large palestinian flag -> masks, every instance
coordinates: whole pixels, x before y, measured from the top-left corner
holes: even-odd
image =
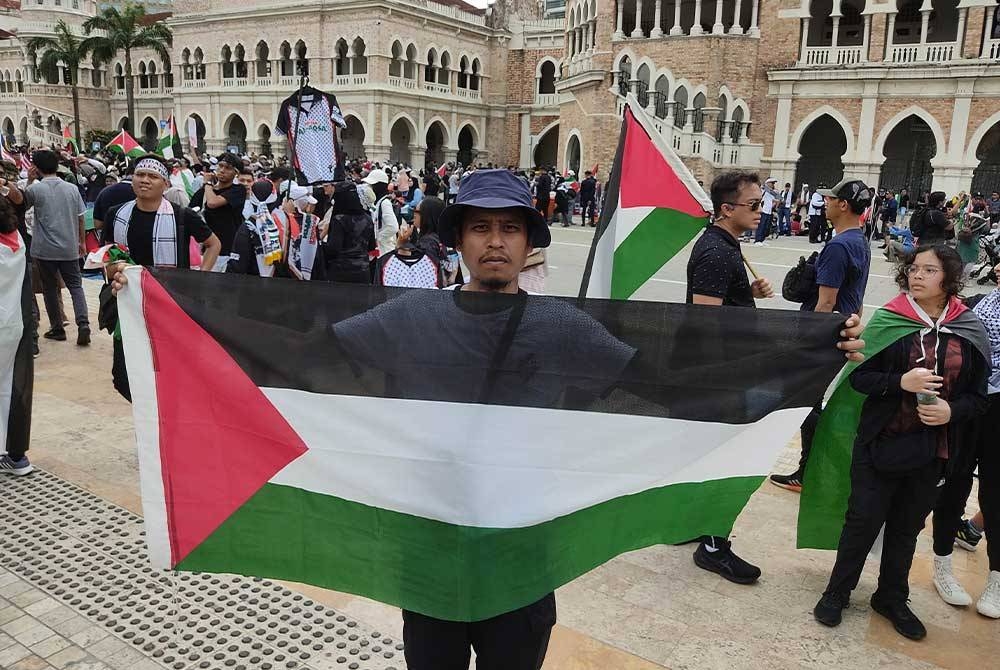
[[[627,299],[705,227],[712,208],[710,199],[684,164],[653,126],[654,122],[631,94],[625,106],[619,143],[602,210],[580,292],[581,297]]]
[[[30,337],[25,325],[31,317],[30,304],[31,295],[26,267],[26,251],[24,241],[16,230],[10,233],[0,233],[0,453],[11,451],[23,451],[29,443],[30,430],[33,366]]]
[[[837,549],[844,522],[851,490],[850,473],[853,449],[865,396],[852,388],[847,377],[862,363],[849,363],[838,377],[818,424],[805,472],[806,485],[802,491],[798,519],[797,542],[799,548]],[[935,326],[935,322],[906,294],[901,294],[874,313],[864,332],[866,362],[872,360],[884,349],[901,338]],[[989,362],[989,345],[986,333],[978,317],[956,298],[952,298],[938,325],[942,330],[969,340]]]
[[[448,620],[481,620],[527,604],[620,553],[658,543],[680,543],[705,534],[724,535],[844,360],[834,346],[842,318],[826,314],[597,300],[260,280],[236,275],[132,268],[118,303],[134,410],[147,534],[152,560],[160,568],[270,576],[355,593]]]

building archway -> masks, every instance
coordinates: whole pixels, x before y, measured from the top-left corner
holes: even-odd
[[[567,143],[565,165],[567,169],[572,170],[579,175],[582,152],[581,143],[578,134],[575,132],[571,134]]]
[[[237,153],[242,154],[246,152],[246,148],[247,128],[245,122],[236,114],[232,114],[227,121],[225,126],[226,146],[227,150],[233,150],[234,147]]]
[[[20,121],[19,128],[19,143],[25,145],[29,143],[28,134],[28,121],[27,117],[23,117]]]
[[[159,139],[159,125],[155,119],[147,116],[143,120],[141,126],[141,137],[140,142],[147,151],[154,151],[157,147]]]
[[[15,129],[13,120],[8,117],[3,120],[3,138],[6,144],[11,145],[16,144]]]
[[[1000,192],[1000,122],[996,122],[987,132],[979,143],[976,152],[976,157],[979,163],[973,174],[972,187],[972,192],[982,192],[988,196],[995,191]]]
[[[477,155],[475,133],[470,125],[463,126],[458,135],[458,145],[457,162],[463,165],[470,165],[474,163]]]
[[[805,184],[815,187],[819,185],[832,186],[843,178],[844,171],[843,156],[847,153],[848,141],[842,126],[830,114],[823,114],[810,123],[802,135],[797,148],[800,156],[796,166],[796,174],[795,181],[798,186]]]
[[[889,134],[883,146],[883,154],[885,158],[880,171],[879,187],[889,189],[896,192],[906,187],[911,194],[918,195],[931,191],[933,176],[931,160],[937,153],[937,144],[932,130],[925,120],[915,115],[910,115],[897,124]]]
[[[195,120],[196,135],[194,144],[198,154],[204,154],[206,151],[206,145],[205,141],[206,133],[206,127],[202,118],[197,114],[194,113],[189,116]],[[190,147],[190,138],[188,141]]]
[[[447,141],[447,132],[443,124],[439,121],[434,121],[428,127],[425,137],[426,148],[425,157],[425,164],[434,166],[435,168],[445,162],[445,148]]]
[[[271,137],[271,132],[269,128],[266,124],[261,124],[257,131],[258,149],[260,154],[267,155],[272,155],[272,149],[270,141]]]
[[[341,132],[341,141],[344,152],[349,160],[357,158],[361,158],[365,156],[364,142],[365,140],[365,131],[361,122],[356,116],[350,115],[345,115],[346,126]]]
[[[390,162],[411,165],[411,158],[410,145],[413,139],[413,130],[412,126],[405,117],[399,117],[392,125],[390,131]]]
[[[541,135],[536,143],[533,155],[534,166],[550,168],[555,165],[558,159],[558,146],[559,124],[556,123],[551,126]]]

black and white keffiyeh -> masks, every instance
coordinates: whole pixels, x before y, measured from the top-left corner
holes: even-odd
[[[153,249],[154,267],[177,267],[178,260],[177,227],[173,205],[164,198],[160,204],[155,216],[152,245]],[[113,225],[115,239],[120,245],[127,246],[128,242],[128,230],[132,220],[136,204],[134,200],[122,205],[117,211]]]

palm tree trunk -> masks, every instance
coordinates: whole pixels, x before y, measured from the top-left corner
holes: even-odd
[[[131,49],[125,48],[125,75],[126,79],[125,84],[126,88],[127,108],[128,121],[130,126],[129,131],[134,136],[137,132],[135,126],[135,109],[134,90],[132,72]]]
[[[73,116],[74,120],[75,136],[77,146],[77,150],[81,155],[83,152],[83,148],[81,136],[78,85],[76,74],[72,72],[71,77],[71,85],[73,108]]]

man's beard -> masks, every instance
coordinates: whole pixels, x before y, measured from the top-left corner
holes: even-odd
[[[479,281],[480,286],[487,291],[501,291],[510,285],[513,280],[505,280],[497,278],[493,278],[489,279],[483,279]]]

